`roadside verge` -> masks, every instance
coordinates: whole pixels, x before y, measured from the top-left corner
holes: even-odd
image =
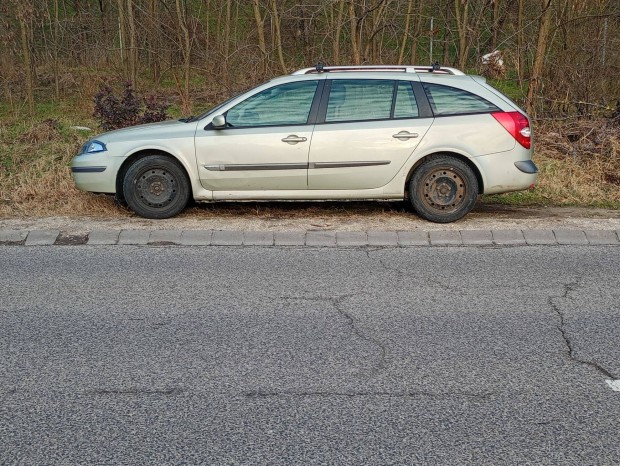
[[[57,230],[0,230],[0,245],[19,246],[108,245],[171,246],[252,246],[277,247],[281,246],[310,247],[430,247],[453,246],[515,246],[566,245],[587,246],[620,245],[620,230],[535,229],[517,230],[443,230],[421,231],[327,231],[305,230],[283,231],[222,230],[149,230],[118,229],[114,230],[95,230],[84,233],[75,233]]]

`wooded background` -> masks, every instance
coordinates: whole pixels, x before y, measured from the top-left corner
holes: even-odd
[[[323,61],[328,64],[427,64],[434,62],[489,76],[493,83],[541,119],[612,114],[620,110],[620,0],[193,0],[10,0],[0,3],[0,104],[14,112],[35,114],[37,104],[72,100],[89,106],[98,88],[106,81],[131,81],[139,91],[159,93],[173,100],[187,114],[269,78]],[[505,68],[482,65],[481,56],[497,49],[502,52]]]

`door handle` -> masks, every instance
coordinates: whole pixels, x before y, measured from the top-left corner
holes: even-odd
[[[399,133],[392,135],[392,137],[401,140],[405,140],[419,137],[419,133],[410,133],[407,131],[400,131]]]
[[[290,135],[285,138],[284,137],[281,141],[292,145],[301,142],[306,142],[308,138],[304,137],[299,137],[296,135]]]

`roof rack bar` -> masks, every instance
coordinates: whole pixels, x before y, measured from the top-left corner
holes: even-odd
[[[456,68],[446,67],[440,67],[436,64],[428,66],[418,65],[358,65],[336,66],[326,66],[321,64],[311,68],[304,68],[291,73],[295,75],[314,74],[326,72],[333,72],[372,71],[418,73],[431,73],[438,74],[462,75],[466,74]]]

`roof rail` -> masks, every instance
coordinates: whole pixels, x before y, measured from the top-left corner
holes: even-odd
[[[326,72],[361,72],[365,71],[376,72],[394,72],[417,73],[428,73],[448,75],[462,75],[466,74],[456,68],[444,67],[440,67],[436,64],[427,66],[415,65],[364,65],[342,66],[326,66],[319,63],[316,67],[299,69],[291,74],[295,75],[316,74]]]

